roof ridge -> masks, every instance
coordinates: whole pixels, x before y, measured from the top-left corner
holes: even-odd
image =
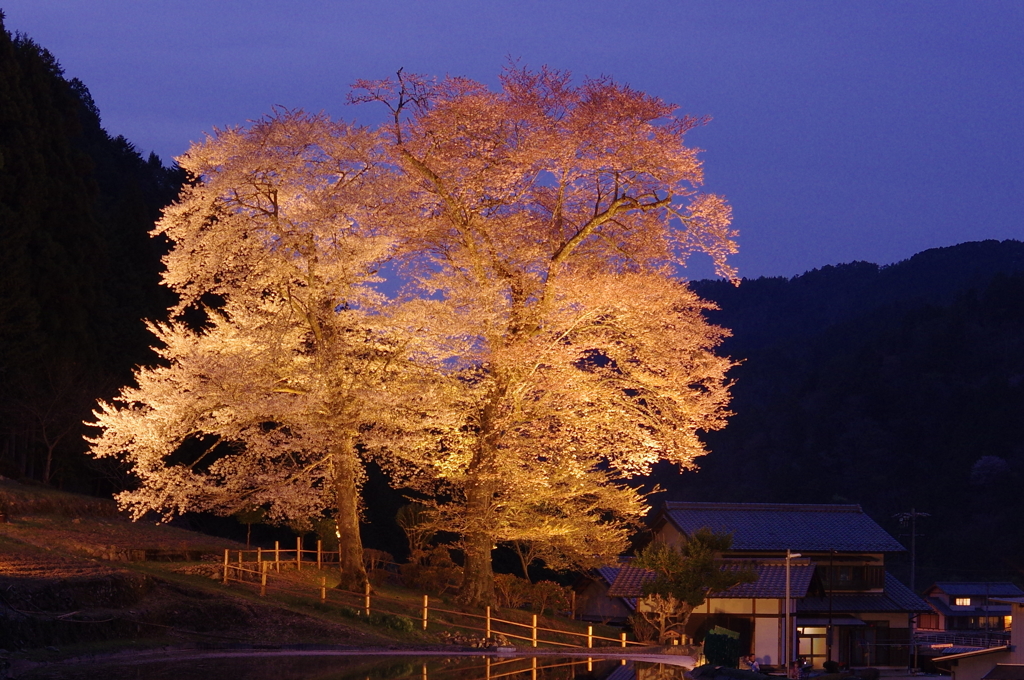
[[[862,507],[858,504],[809,504],[775,503],[709,502],[665,501],[665,510],[687,509],[746,510],[818,512],[848,512],[863,513]]]

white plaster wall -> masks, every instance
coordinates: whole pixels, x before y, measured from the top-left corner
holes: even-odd
[[[985,654],[974,657],[970,657],[956,660],[956,665],[951,668],[952,674],[952,680],[979,680],[992,669],[998,663],[1009,663],[1010,654],[1006,653],[994,653],[992,654]]]
[[[780,638],[780,627],[778,619],[772,618],[757,618],[754,625],[753,640],[754,653],[759,663],[764,664],[775,665],[779,663]]]
[[[684,537],[670,521],[666,521],[654,539],[660,541],[672,546],[681,547],[684,541]]]

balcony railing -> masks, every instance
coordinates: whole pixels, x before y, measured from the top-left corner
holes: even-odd
[[[916,631],[915,640],[918,645],[947,645],[959,647],[973,647],[984,649],[1005,645],[1010,642],[1010,632],[990,631],[969,632],[965,631],[949,632],[934,632]]]

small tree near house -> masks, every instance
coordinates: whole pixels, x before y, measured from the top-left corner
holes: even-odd
[[[722,563],[721,554],[731,546],[732,538],[731,534],[718,534],[709,529],[699,529],[681,549],[659,542],[647,546],[636,559],[635,565],[654,572],[654,577],[643,585],[643,596],[637,606],[637,613],[656,630],[659,644],[667,644],[671,638],[682,634],[694,608],[704,603],[709,593],[725,591],[736,585],[756,581],[757,573],[748,569],[728,569]]]

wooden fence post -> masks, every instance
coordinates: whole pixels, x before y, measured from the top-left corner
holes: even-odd
[[[260,597],[266,597],[267,581],[267,563],[261,561],[258,564],[260,565],[261,581]]]
[[[317,539],[317,566],[318,572],[322,567],[322,539]]]
[[[263,561],[262,552],[262,548],[258,546],[257,551],[257,558],[258,568],[263,568],[259,565],[261,565]]]
[[[587,647],[592,649],[593,645],[593,626],[589,624],[587,631]]]
[[[627,646],[626,641],[627,634],[625,632],[621,632],[621,647],[625,648]]]
[[[239,575],[238,573],[239,580],[244,580],[244,572],[242,572],[243,564],[243,555],[242,551],[238,551],[238,563]]]
[[[279,541],[275,541],[275,555],[274,559],[275,563],[275,569],[279,574],[280,570],[280,552]]]
[[[326,577],[321,577],[321,583],[320,594],[322,602],[326,601]]]
[[[297,537],[296,560],[297,570],[301,570],[301,559],[302,545],[302,541],[301,537]]]
[[[486,638],[489,640],[492,636],[492,628],[491,611],[491,607],[487,605],[486,610]]]
[[[531,680],[537,680],[537,669],[538,665],[536,656],[532,657],[531,674]]]
[[[592,673],[593,669],[593,661],[592,657],[588,657],[587,662],[587,671]]]
[[[425,594],[423,597],[422,624],[422,629],[426,632],[428,625],[429,596]]]
[[[532,646],[537,648],[538,644],[538,639],[537,622],[538,618],[536,614],[532,614]]]
[[[371,606],[371,587],[368,581],[364,585],[364,607],[366,616],[370,616]]]
[[[229,556],[229,550],[225,548],[224,555],[223,574],[223,578],[222,583],[227,586],[228,582]]]

